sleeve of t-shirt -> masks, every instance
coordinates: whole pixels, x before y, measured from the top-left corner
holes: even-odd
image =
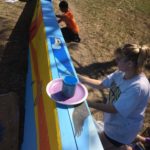
[[[129,116],[133,111],[136,111],[137,105],[139,105],[141,99],[140,95],[140,91],[137,87],[133,87],[133,88],[128,89],[126,92],[122,93],[117,101],[113,103],[114,105],[114,106],[121,115],[125,117]]]
[[[62,21],[66,22],[67,18],[68,17],[64,14],[63,13],[61,20],[62,18]]]
[[[111,84],[113,81],[114,76],[118,73],[116,72],[115,72],[111,73],[112,74],[105,76],[107,77],[103,80],[102,84],[107,88],[110,88]]]

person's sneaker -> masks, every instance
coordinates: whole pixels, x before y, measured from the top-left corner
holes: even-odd
[[[72,41],[79,43],[81,40],[79,37],[77,38],[76,38]]]
[[[73,41],[79,43],[81,40],[79,36],[80,35],[75,35]]]
[[[145,140],[145,142],[150,144],[150,137],[147,137]]]
[[[19,0],[5,0],[5,2],[10,3],[14,3],[18,1]]]

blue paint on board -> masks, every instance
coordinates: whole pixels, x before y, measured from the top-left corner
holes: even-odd
[[[32,86],[32,80],[31,67],[30,56],[27,58],[29,58],[28,63],[28,71],[27,76],[26,87],[25,104],[25,116],[24,127],[24,131],[23,142],[21,146],[21,150],[37,150],[37,143],[36,126],[35,120],[34,107],[33,95]]]
[[[66,76],[68,74],[72,74],[76,76],[75,70],[72,62],[67,48],[58,24],[55,16],[53,8],[52,3],[46,0],[42,0],[41,3],[42,4],[43,20],[45,27],[48,44],[50,62],[52,73],[53,79],[54,79]],[[86,121],[84,123],[82,128],[83,128],[82,132],[80,136],[76,136],[75,133],[74,125],[72,116],[74,109],[73,107],[70,107],[59,104],[56,104],[57,108],[60,129],[61,133],[62,149],[67,150],[65,149],[70,149],[74,150],[78,149],[87,150],[98,150],[103,150],[102,145],[100,141],[94,125],[92,120],[92,116],[87,117]],[[53,48],[53,46],[55,42],[55,38],[59,38],[61,41],[60,49],[57,49]],[[88,108],[88,112],[89,110],[88,106],[84,106]]]
[[[68,112],[67,106],[59,104],[55,104],[57,105],[57,109],[58,115],[59,123],[61,138],[62,145],[62,149],[66,150],[66,149],[70,150],[68,149],[77,150],[76,145],[73,132],[72,133],[72,128],[71,124],[66,120],[70,120]],[[59,76],[55,60],[52,49],[51,50],[51,45],[49,41],[48,42],[49,53],[51,68],[50,66],[51,70],[53,79],[59,78]]]
[[[74,72],[73,68],[75,68],[71,65],[70,61],[71,62],[70,58],[68,54],[66,52],[65,46],[64,45],[66,44],[62,43],[62,41],[60,37],[61,42],[60,49],[56,50],[58,49],[53,49],[52,47],[55,58],[56,59],[59,61],[58,67],[59,69],[59,64],[64,66],[67,71],[71,73],[69,74],[73,74]],[[55,37],[50,37],[51,45],[54,45],[55,43]]]

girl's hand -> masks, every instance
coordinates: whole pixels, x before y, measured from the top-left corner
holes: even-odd
[[[87,84],[87,85],[97,89],[104,89],[105,87],[103,85],[101,80],[93,79],[86,76],[83,76],[78,74],[78,79],[79,77],[80,82]]]

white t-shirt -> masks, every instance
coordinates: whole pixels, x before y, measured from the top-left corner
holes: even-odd
[[[104,113],[104,130],[107,135],[108,136],[114,140],[124,144],[130,144],[135,138],[142,126],[144,117],[144,113],[148,102],[148,99],[150,99],[150,85],[148,80],[144,74],[138,75],[131,79],[127,80],[124,79],[124,73],[120,71],[117,71],[107,76],[105,80],[103,81],[103,85],[108,88],[110,88],[109,96],[108,99],[108,103],[112,103],[118,112],[118,113],[111,114],[113,113]]]

